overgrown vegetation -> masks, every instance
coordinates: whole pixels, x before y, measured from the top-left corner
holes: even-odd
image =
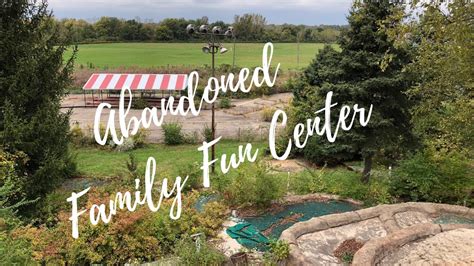
[[[221,98],[219,102],[219,107],[223,109],[228,109],[232,107],[231,99],[230,99],[226,97],[222,98]]]
[[[406,201],[448,202],[463,205],[474,206],[474,200],[471,194],[474,188],[474,175],[471,167],[467,159],[462,155],[458,153],[450,153],[437,158],[436,153],[423,150],[405,160],[401,161],[390,181],[390,191],[392,195]]]
[[[199,244],[195,242],[188,238],[186,238],[179,241],[175,248],[174,252],[176,256],[179,256],[182,265],[220,265],[226,260],[225,256],[216,250],[203,240],[197,240],[201,242]]]
[[[270,242],[270,247],[269,252],[265,253],[264,257],[265,261],[265,265],[278,265],[278,263],[280,263],[285,262],[285,261],[289,256],[290,252],[290,248],[288,243],[284,241],[280,240],[275,240]]]
[[[162,125],[162,128],[164,136],[164,140],[165,144],[170,145],[175,145],[184,144],[185,139],[181,131],[182,127],[179,123],[171,122],[170,123],[166,123]]]
[[[271,173],[268,165],[263,160],[249,165],[242,166],[236,170],[236,174],[231,176],[227,175],[220,176],[216,180],[216,186],[222,193],[226,202],[232,206],[249,206],[266,207],[273,201],[283,196],[284,190],[283,182],[284,180]]]

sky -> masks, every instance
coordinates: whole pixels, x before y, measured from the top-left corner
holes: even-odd
[[[346,17],[352,1],[348,0],[228,0],[224,1],[212,0],[49,0],[49,6],[53,11],[55,16],[59,18],[80,18],[93,21],[103,16],[111,16],[129,19],[139,18],[143,21],[153,20],[157,22],[164,18],[181,18],[194,19],[206,16],[212,21],[221,20],[227,22],[232,22],[235,14],[256,13],[264,15],[269,24],[280,24],[287,23],[294,24],[317,25],[323,24],[330,25],[341,25],[346,24]]]

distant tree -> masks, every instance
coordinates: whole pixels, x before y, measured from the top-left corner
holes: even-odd
[[[357,126],[348,132],[340,132],[336,143],[330,143],[323,138],[313,137],[305,148],[301,151],[304,156],[313,161],[321,164],[328,163],[333,164],[362,157],[364,161],[364,168],[362,178],[363,183],[369,181],[373,158],[376,153],[384,153],[393,156],[399,153],[405,148],[413,147],[414,138],[412,132],[409,113],[410,103],[405,93],[410,86],[412,80],[402,72],[403,67],[411,60],[403,49],[396,49],[385,33],[378,30],[382,22],[392,26],[400,22],[395,20],[387,21],[398,6],[384,1],[362,3],[356,0],[348,18],[350,27],[343,33],[339,42],[342,51],[338,52],[329,46],[325,47],[305,71],[302,81],[294,84],[294,94],[295,120],[301,122],[314,115],[314,111],[323,107],[327,92],[333,91],[333,102],[339,103],[339,107],[343,104],[357,104],[361,107],[369,108],[372,103],[374,107],[370,123],[364,128]],[[391,56],[390,60],[386,65],[382,65],[388,51]],[[333,122],[339,114],[339,109],[335,107],[334,112]]]
[[[178,42],[197,41],[202,42],[202,38],[191,37],[186,33],[185,29],[188,24],[193,24],[199,26],[205,24],[211,28],[215,25],[225,29],[230,25],[222,21],[210,22],[206,16],[194,20],[167,18],[156,24],[149,20],[142,22],[138,18],[131,20],[127,20],[111,17],[103,17],[95,23],[89,23],[84,20],[70,19],[63,19],[56,22],[61,38],[72,44],[77,43],[91,43],[99,41],[172,41]],[[298,34],[303,33],[303,37],[299,40],[302,42],[325,42],[332,43],[336,41],[340,32],[340,26],[323,26],[316,28],[308,26],[287,24],[279,25],[267,25],[264,16],[253,14],[243,14],[245,15],[235,17],[236,21],[233,24],[236,33],[240,32],[239,40],[260,42],[261,41],[284,42],[294,42],[298,39]]]
[[[97,37],[101,38],[105,40],[119,40],[120,34],[122,32],[123,22],[117,18],[113,17],[101,17],[100,20],[95,23],[94,27],[97,33]]]
[[[142,41],[146,39],[145,37],[146,37],[143,30],[143,24],[134,20],[128,20],[123,23],[123,25],[121,31],[121,39],[128,41]]]
[[[249,41],[250,39],[255,41],[263,39],[266,22],[266,18],[259,14],[245,14],[240,16],[238,15],[235,16],[233,26],[236,34],[239,40]]]
[[[156,40],[159,41],[168,41],[173,40],[173,33],[168,27],[164,25],[159,25],[161,26],[157,26],[155,33]]]
[[[65,61],[63,55],[66,49],[53,22],[51,13],[47,9],[47,4],[43,2],[23,0],[8,0],[0,2],[0,111],[0,147],[7,153],[13,154],[24,153],[28,159],[18,163],[16,169],[18,177],[14,182],[17,199],[34,199],[44,195],[57,185],[59,181],[71,174],[74,168],[69,151],[69,114],[60,111],[60,103],[70,82],[73,65],[72,58]],[[0,179],[0,183],[5,181]]]
[[[184,41],[189,39],[189,36],[186,31],[186,26],[191,22],[183,18],[179,19],[169,18],[170,19],[165,19],[160,22],[158,26],[164,26],[168,28],[172,34],[174,40]]]

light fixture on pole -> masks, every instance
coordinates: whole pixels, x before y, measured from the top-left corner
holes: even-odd
[[[226,53],[229,50],[221,45],[223,44],[217,41],[219,37],[228,37],[234,39],[234,47],[235,45],[235,40],[234,31],[233,27],[230,27],[224,32],[220,26],[214,26],[210,31],[208,25],[200,25],[197,31],[193,24],[189,24],[186,28],[187,33],[191,35],[195,34],[205,36],[208,40],[208,44],[202,47],[202,51],[207,54],[211,54],[212,58],[212,62],[211,66],[212,70],[212,77],[215,77],[215,55],[219,53],[222,54]],[[211,123],[212,139],[215,139],[215,105],[216,104],[212,103],[211,112],[212,112],[211,119]],[[211,148],[211,153],[212,161],[215,160],[215,144]],[[215,171],[215,164],[212,164],[212,173],[216,172]]]

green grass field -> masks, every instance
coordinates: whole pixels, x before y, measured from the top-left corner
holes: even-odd
[[[191,145],[169,146],[158,144],[151,144],[146,147],[138,149],[130,152],[134,154],[137,160],[140,169],[144,169],[149,156],[155,157],[157,164],[157,174],[164,171],[168,174],[179,174],[180,170],[195,162],[202,164],[202,153],[196,149],[201,145]],[[129,158],[129,152],[120,152],[111,151],[94,148],[79,148],[74,151],[77,155],[77,164],[78,170],[81,174],[89,177],[122,176],[128,173],[126,167],[126,162]],[[229,156],[233,153],[237,153],[240,143],[236,141],[222,141],[217,144],[216,149],[217,158],[220,159],[220,156],[225,153]],[[255,150],[257,147],[262,154],[266,143],[260,142],[256,142],[251,144]],[[219,169],[219,164],[215,169]]]
[[[79,45],[79,50],[76,62],[76,66],[80,67],[81,63],[85,67],[91,63],[96,67],[103,68],[132,67],[130,66],[144,67],[169,66],[199,66],[211,64],[211,57],[201,51],[203,43],[112,43],[110,44],[97,44]],[[282,69],[292,69],[304,67],[314,58],[319,49],[323,48],[325,44],[319,43],[304,43],[300,44],[300,48],[299,65],[297,58],[297,43],[275,43],[272,65],[276,66],[277,63],[281,63]],[[242,67],[252,67],[261,65],[263,47],[264,43],[237,43],[235,51],[236,65]],[[226,53],[217,55],[216,64],[232,64],[233,58],[233,43],[227,43],[223,45],[230,50]]]

